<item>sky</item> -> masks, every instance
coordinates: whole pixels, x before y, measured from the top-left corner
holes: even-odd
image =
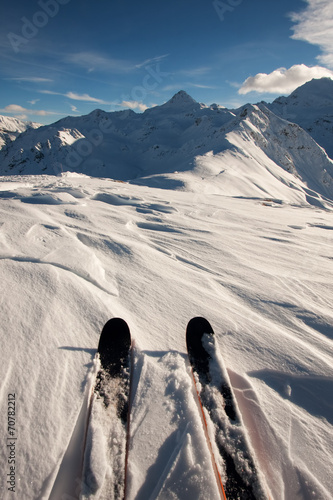
[[[114,111],[129,108],[139,113],[150,107],[164,103],[180,90],[184,90],[196,100],[208,104],[216,103],[229,108],[236,108],[248,102],[271,101],[281,95],[288,95],[297,87],[314,78],[333,77],[333,0],[170,0],[168,2],[121,0],[12,0],[0,4],[0,114],[45,124],[52,123],[65,116],[87,114],[97,108],[107,111]]]

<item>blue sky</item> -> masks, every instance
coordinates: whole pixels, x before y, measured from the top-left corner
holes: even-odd
[[[287,95],[298,86],[315,77],[333,76],[333,2],[329,0],[167,0],[169,2],[116,0],[11,0],[0,5],[0,114],[49,124],[64,116],[86,114],[97,108],[112,111],[130,107],[138,112],[166,101],[182,88],[198,101],[208,104],[215,102],[230,108],[237,107],[247,102],[270,101],[280,95]]]

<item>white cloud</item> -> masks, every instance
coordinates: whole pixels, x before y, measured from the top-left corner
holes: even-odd
[[[302,40],[314,45],[318,45],[323,53],[317,58],[320,63],[333,69],[333,4],[332,0],[306,0],[308,5],[304,10],[298,13],[291,13],[290,16],[295,25],[293,28],[294,33],[292,36],[293,39]]]
[[[246,79],[241,86],[238,92],[240,94],[246,94],[252,91],[261,93],[288,94],[301,85],[315,78],[329,77],[333,79],[333,71],[323,67],[318,66],[310,67],[302,64],[300,65],[295,65],[288,69],[284,68],[280,68],[268,74],[264,73],[260,73],[252,77]]]
[[[9,104],[11,105],[7,105],[4,109],[0,109],[0,112],[8,113],[9,114],[14,115],[23,119],[22,117],[23,115],[25,120],[26,119],[28,115],[32,115],[43,116],[54,115],[58,113],[56,113],[51,111],[41,110],[34,110],[28,109],[16,104]]]
[[[149,108],[146,105],[137,101],[121,101],[123,102],[119,105],[130,109],[138,109],[143,112],[144,111]]]
[[[58,95],[69,98],[69,99],[87,102],[91,102],[101,104],[107,104],[105,105],[112,104],[103,100],[93,97],[87,94],[79,94],[75,92],[70,91],[66,93],[61,93],[53,91],[45,90],[41,90],[40,93],[51,95]]]
[[[78,100],[81,101],[98,103],[103,104],[107,104],[106,102],[100,99],[96,98],[93,97],[87,94],[78,94],[74,92],[67,92],[64,96],[74,100]]]
[[[61,92],[55,92],[52,90],[41,90],[39,91],[41,94],[56,95],[62,95],[63,97],[67,97],[68,99],[72,99],[75,101],[96,102],[94,103],[101,104],[113,104],[102,99],[98,99],[97,97],[93,97],[88,94],[78,94],[75,92],[67,92],[64,94]]]
[[[14,78],[9,78],[6,80],[22,82],[41,83],[53,82],[53,80],[47,78],[35,77],[12,77]]]

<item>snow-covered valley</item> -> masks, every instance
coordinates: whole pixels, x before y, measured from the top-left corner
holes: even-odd
[[[197,315],[206,316],[213,325],[258,463],[273,499],[330,499],[333,491],[331,460],[333,451],[332,272],[332,210],[308,204],[260,198],[224,196],[207,189],[200,192],[200,181],[196,178],[197,189],[182,191],[134,185],[69,173],[58,177],[48,176],[2,177],[0,186],[1,318],[2,339],[1,388],[2,419],[1,480],[2,499],[12,498],[12,492],[7,490],[8,456],[7,402],[9,393],[16,396],[16,497],[31,499],[74,499],[80,490],[80,468],[87,398],[99,333],[109,317],[120,316],[128,322],[135,342],[134,386],[129,457],[128,499],[219,498],[195,400],[185,353],[185,330],[188,320]],[[109,472],[105,442],[99,435],[99,453],[94,457],[98,487],[92,498],[110,498],[103,488]]]

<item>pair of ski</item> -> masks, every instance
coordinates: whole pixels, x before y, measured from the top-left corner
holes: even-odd
[[[195,390],[208,446],[210,451],[217,484],[221,498],[225,500],[259,500],[268,498],[264,490],[245,435],[240,416],[225,368],[216,344],[213,329],[206,319],[199,317],[192,319],[187,326],[186,341],[189,359],[191,366]],[[107,322],[102,331],[98,347],[101,367],[96,379],[95,393],[98,398],[102,398],[105,407],[114,406],[118,417],[123,427],[126,440],[123,468],[123,487],[117,493],[117,498],[126,497],[126,476],[128,452],[130,413],[130,392],[132,369],[131,336],[127,323],[119,318],[113,318]]]

